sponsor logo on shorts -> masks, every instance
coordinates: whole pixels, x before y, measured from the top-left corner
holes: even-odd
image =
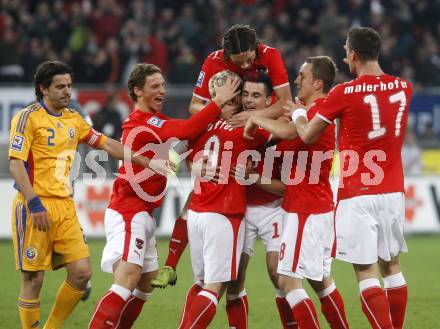
[[[32,324],[31,327],[32,328],[38,328],[40,323],[38,320]]]
[[[138,238],[136,238],[135,242],[136,246],[138,249],[142,249],[144,244],[144,241]]]
[[[36,259],[38,255],[37,249],[36,248],[31,246],[32,247],[28,247],[25,252],[25,256],[27,260],[31,261]]]
[[[149,124],[159,128],[161,128],[165,121],[166,120],[159,119],[158,117],[154,116],[150,118],[149,118],[147,122],[147,124]]]
[[[196,83],[196,87],[201,87],[203,83],[205,75],[205,72],[203,71],[201,71],[199,75]]]
[[[22,151],[22,150],[24,143],[25,138],[23,136],[15,135],[14,135],[11,146],[11,149],[15,151]]]

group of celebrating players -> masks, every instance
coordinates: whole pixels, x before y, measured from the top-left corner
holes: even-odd
[[[403,235],[404,212],[403,175],[400,153],[405,132],[412,89],[410,82],[383,73],[378,62],[381,38],[372,28],[354,27],[347,34],[345,60],[356,79],[333,87],[336,71],[334,61],[326,55],[306,58],[295,80],[298,95],[293,102],[288,77],[279,51],[259,42],[253,28],[236,24],[225,33],[221,49],[208,55],[199,75],[190,105],[191,118],[187,120],[170,119],[161,113],[165,94],[165,81],[159,67],[151,64],[136,64],[128,80],[129,93],[135,108],[124,122],[121,144],[90,128],[76,112],[66,108],[71,94],[71,68],[60,62],[50,61],[40,65],[35,76],[36,102],[18,113],[12,121],[9,154],[11,171],[19,191],[13,203],[13,236],[17,268],[22,272],[22,284],[18,304],[22,328],[40,328],[39,294],[45,269],[66,267],[67,277],[59,289],[54,305],[44,328],[60,328],[82,297],[91,274],[88,249],[77,218],[69,187],[59,171],[60,157],[64,165],[63,174],[68,173],[77,143],[86,143],[123,160],[105,215],[106,242],[101,261],[102,270],[114,274],[113,286],[99,299],[88,328],[131,328],[155,287],[164,288],[177,282],[176,267],[185,248],[189,245],[195,284],[189,288],[178,329],[207,328],[215,315],[219,299],[226,291],[226,308],[230,328],[248,328],[248,306],[244,276],[258,235],[265,246],[267,269],[275,290],[275,299],[283,328],[320,328],[315,306],[302,286],[305,277],[319,297],[322,311],[331,328],[349,328],[342,298],[331,275],[331,261],[333,257],[353,264],[359,286],[362,309],[372,328],[403,329],[407,299],[406,282],[399,265],[399,253],[408,251]],[[189,140],[188,164],[197,175],[195,187],[175,224],[165,265],[159,272],[153,210],[161,205],[167,175],[175,166],[168,161],[168,139]],[[341,164],[341,174],[336,206],[329,180],[337,136]]]

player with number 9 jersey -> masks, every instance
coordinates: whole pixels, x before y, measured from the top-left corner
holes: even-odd
[[[220,167],[224,178],[220,178],[218,184],[196,177],[195,186],[189,207],[187,222],[191,259],[193,271],[196,282],[203,282],[203,289],[193,286],[190,291],[197,289],[198,293],[192,300],[189,306],[185,306],[182,319],[179,328],[191,328],[197,323],[204,312],[200,313],[204,308],[208,309],[209,316],[203,317],[203,325],[199,328],[205,328],[213,318],[218,303],[226,283],[237,279],[237,274],[244,241],[244,231],[245,227],[243,218],[246,210],[246,187],[229,176],[230,169],[238,164],[245,165],[249,154],[246,150],[252,150],[266,143],[270,137],[268,133],[261,129],[257,132],[254,140],[248,141],[243,138],[243,128],[232,128],[223,118],[214,123],[209,124],[205,132],[191,144],[192,152],[188,159],[196,163],[208,156],[208,163],[214,168]]]
[[[196,161],[198,156],[204,152],[217,159],[216,164],[223,169],[235,167],[239,163],[246,165],[246,157],[240,155],[246,150],[252,150],[265,144],[269,139],[269,134],[263,130],[259,128],[254,141],[250,141],[243,138],[243,130],[239,128],[232,128],[225,119],[221,119],[216,122],[208,125],[206,132],[200,136],[196,141],[192,143],[192,152],[188,159]],[[218,184],[196,180],[196,186],[200,185],[200,193],[194,192],[189,209],[198,212],[213,212],[223,214],[230,214],[241,215],[245,213],[246,209],[246,186],[241,184],[234,179],[230,179],[227,184]],[[224,172],[228,175],[228,170]]]

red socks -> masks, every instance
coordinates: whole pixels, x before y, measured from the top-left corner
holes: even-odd
[[[332,283],[331,285],[322,291],[318,292],[318,297],[320,298],[321,306],[321,310],[325,317],[328,323],[332,329],[348,329],[349,327],[346,317],[343,300],[342,297],[336,287],[335,283]]]
[[[384,292],[381,287],[379,280],[374,278],[369,278],[371,279],[366,279],[359,282],[360,294],[361,299],[362,309],[370,323],[373,329],[393,329],[393,325],[391,320],[390,309],[389,304]]]
[[[188,239],[187,226],[186,220],[180,217],[178,217],[175,222],[171,238],[169,244],[169,251],[167,259],[164,266],[169,266],[175,269],[180,259],[182,254],[186,247],[188,243]]]
[[[389,303],[391,316],[393,325],[395,329],[402,329],[403,327],[405,316],[407,301],[407,285],[402,273],[399,273],[385,277],[384,278],[384,286],[385,294]]]
[[[193,302],[199,293],[201,290],[202,292],[201,282],[194,284],[189,290],[186,296],[186,298],[184,306],[179,324],[178,329],[182,329],[184,324],[185,324],[188,319],[188,312]]]
[[[248,302],[246,293],[245,289],[237,295],[227,295],[226,308],[228,318],[229,326],[230,328],[243,329],[247,329],[248,313]]]
[[[304,289],[294,289],[287,294],[286,298],[292,310],[294,318],[297,320],[300,329],[320,329],[319,323],[317,315],[316,310],[311,300]]]
[[[182,329],[203,329],[207,328],[210,323],[215,315],[219,299],[219,296],[215,293],[209,290],[203,289],[194,299],[188,311],[188,318],[183,324]]]
[[[295,319],[294,319],[292,310],[288,302],[285,297],[280,290],[276,289],[276,303],[280,318],[282,323],[283,329],[298,329],[298,325]]]
[[[141,312],[144,305],[151,295],[151,293],[146,293],[139,290],[135,289],[132,296],[128,299],[125,305],[122,310],[119,323],[117,329],[130,329]]]
[[[119,285],[114,284],[111,288],[99,301],[96,308],[91,320],[89,324],[89,329],[108,329],[115,328],[118,324],[120,318],[121,312],[128,298],[131,294],[131,291]]]

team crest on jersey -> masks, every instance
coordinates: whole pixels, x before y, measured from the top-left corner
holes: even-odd
[[[203,71],[201,71],[198,77],[196,84],[197,87],[201,87],[203,83],[205,75],[205,72]]]
[[[154,116],[150,118],[149,118],[147,122],[147,124],[149,124],[159,128],[161,128],[165,121],[166,120],[159,119],[158,117]]]
[[[23,136],[15,135],[14,136],[10,148],[15,151],[22,151],[22,150],[24,143],[25,139]]]
[[[37,249],[36,248],[31,246],[32,247],[28,247],[25,252],[25,256],[27,260],[32,261],[36,259],[38,255]]]
[[[75,130],[74,128],[69,128],[68,130],[69,140],[67,144],[69,145],[73,145],[74,144]]]
[[[57,128],[62,128],[62,126],[58,121],[57,126]]]
[[[136,238],[135,242],[136,246],[138,249],[142,249],[144,244],[144,241],[138,238]]]

